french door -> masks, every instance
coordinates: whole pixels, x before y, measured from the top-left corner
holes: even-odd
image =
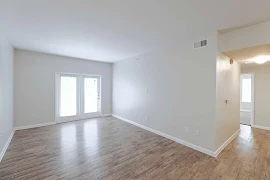
[[[97,117],[101,116],[101,109],[100,102],[101,98],[100,93],[100,76],[69,74],[57,73],[56,76],[56,122],[63,122],[77,120]]]

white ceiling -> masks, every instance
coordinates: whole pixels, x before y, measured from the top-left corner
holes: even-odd
[[[270,0],[177,0],[0,0],[0,26],[2,33],[5,33],[15,48],[30,50],[85,59],[109,62],[114,62],[136,56],[159,48],[173,41],[181,41],[196,34],[204,37],[208,33],[218,30],[231,28],[236,26],[248,24],[265,20],[270,18]]]
[[[261,20],[256,22],[257,21],[251,22],[248,24],[241,24],[237,26],[231,28],[219,30],[219,32],[218,30],[219,34],[222,34],[220,35],[227,33],[238,30],[244,28],[258,24],[268,21],[270,19],[265,20]]]

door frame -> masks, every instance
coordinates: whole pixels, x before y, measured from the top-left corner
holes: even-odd
[[[87,119],[99,117],[103,116],[102,115],[102,77],[101,75],[87,74],[72,73],[62,72],[55,72],[55,123],[60,123],[72,121]],[[98,109],[99,111],[93,115],[89,115],[85,116],[86,115],[80,116],[81,112],[82,114],[82,109],[81,105],[82,99],[83,96],[81,95],[83,91],[79,86],[78,84],[77,85],[77,100],[78,98],[77,105],[77,114],[76,116],[60,117],[59,113],[60,105],[59,98],[60,100],[60,90],[59,86],[60,84],[60,80],[61,76],[66,76],[77,77],[78,83],[81,84],[81,79],[83,79],[79,77],[95,77],[99,78],[99,82],[98,86],[99,90],[99,98]]]
[[[255,89],[254,87],[255,83],[254,85],[255,79],[255,73],[253,72],[249,72],[251,73],[241,73],[240,76],[240,103],[242,103],[242,94],[241,96],[242,90],[241,92],[242,88],[242,82],[241,75],[246,75],[244,74],[251,75],[251,114],[250,112],[251,116],[250,124],[252,128],[254,126],[255,118],[255,99],[254,101],[255,93]]]

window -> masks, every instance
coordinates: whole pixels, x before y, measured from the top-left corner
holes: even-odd
[[[242,92],[241,96],[242,102],[251,102],[251,79],[242,79]]]

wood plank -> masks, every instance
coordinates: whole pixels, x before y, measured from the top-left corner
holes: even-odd
[[[44,179],[46,180],[77,179],[162,179],[179,180],[177,179],[212,180],[227,179],[244,180],[248,179],[257,180],[270,180],[270,132],[265,130],[255,129],[245,126],[241,126],[241,131],[238,137],[226,147],[216,159],[165,138],[142,129],[112,117],[78,121],[25,130],[16,131],[9,147],[0,165],[0,180]]]

